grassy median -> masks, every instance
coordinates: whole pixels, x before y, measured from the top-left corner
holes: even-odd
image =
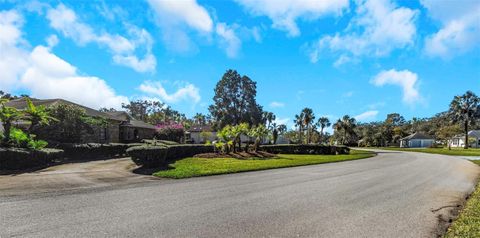
[[[477,184],[475,191],[471,195],[464,207],[459,216],[453,223],[449,229],[444,237],[449,238],[459,237],[470,238],[476,238],[480,237],[480,184]],[[479,165],[480,165],[480,159],[475,161],[471,161]]]
[[[298,166],[327,163],[352,160],[368,158],[374,156],[374,152],[351,150],[350,155],[303,155],[281,154],[274,158],[253,158],[245,159],[223,158],[187,158],[177,161],[173,164],[170,165],[170,169],[159,171],[153,174],[158,177],[175,178],[177,179],[201,176],[215,175],[260,170]]]
[[[404,151],[419,152],[437,154],[447,155],[462,156],[480,156],[480,149],[476,148],[462,149],[464,148],[453,148],[449,151],[448,148],[410,148],[388,147],[381,147],[377,149],[399,151]]]

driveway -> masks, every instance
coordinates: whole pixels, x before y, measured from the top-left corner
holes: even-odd
[[[31,194],[0,196],[0,237],[20,236],[25,237],[436,237],[444,228],[438,220],[448,220],[457,206],[461,205],[468,193],[472,191],[480,171],[479,167],[466,160],[440,155],[391,151],[380,153],[374,158],[336,163],[198,178],[178,180],[137,181],[126,185],[114,185],[101,188],[89,188]],[[144,180],[142,176],[138,176],[139,180]]]

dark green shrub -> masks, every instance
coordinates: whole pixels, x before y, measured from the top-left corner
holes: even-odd
[[[264,145],[260,146],[260,150],[270,153],[277,154],[321,154],[326,155],[345,154],[349,154],[350,148],[343,146],[335,146],[313,145],[291,144],[284,144],[282,145]]]
[[[212,145],[178,145],[170,145],[172,146],[160,145],[154,146],[150,145],[138,146],[127,149],[128,154],[137,165],[141,165],[147,168],[151,168],[165,166],[170,162],[203,153],[210,153],[215,151]]]
[[[143,138],[142,143],[153,145],[178,145],[179,143],[174,141],[162,140],[154,140],[144,139]]]
[[[46,166],[55,162],[63,161],[63,150],[55,149],[50,149],[32,150],[20,148],[0,148],[0,170],[18,170]]]
[[[168,148],[165,146],[154,146],[147,145],[143,146],[138,146],[127,149],[128,154],[136,164],[149,168],[159,167],[166,164],[166,157]]]
[[[141,145],[143,144],[134,144],[134,145],[118,143],[104,144],[91,143],[85,144],[78,144],[64,143],[57,146],[65,151],[65,157],[71,160],[96,160],[113,158],[125,156],[127,154],[126,151],[129,147]]]

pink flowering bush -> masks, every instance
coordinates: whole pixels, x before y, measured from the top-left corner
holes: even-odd
[[[185,129],[183,125],[179,123],[173,122],[169,122],[171,123],[164,123],[156,125],[156,132],[155,137],[160,140],[167,140],[171,141],[182,142],[185,133]]]

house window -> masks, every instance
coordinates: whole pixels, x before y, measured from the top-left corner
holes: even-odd
[[[453,141],[453,145],[458,145],[459,140],[458,139],[454,139]]]

